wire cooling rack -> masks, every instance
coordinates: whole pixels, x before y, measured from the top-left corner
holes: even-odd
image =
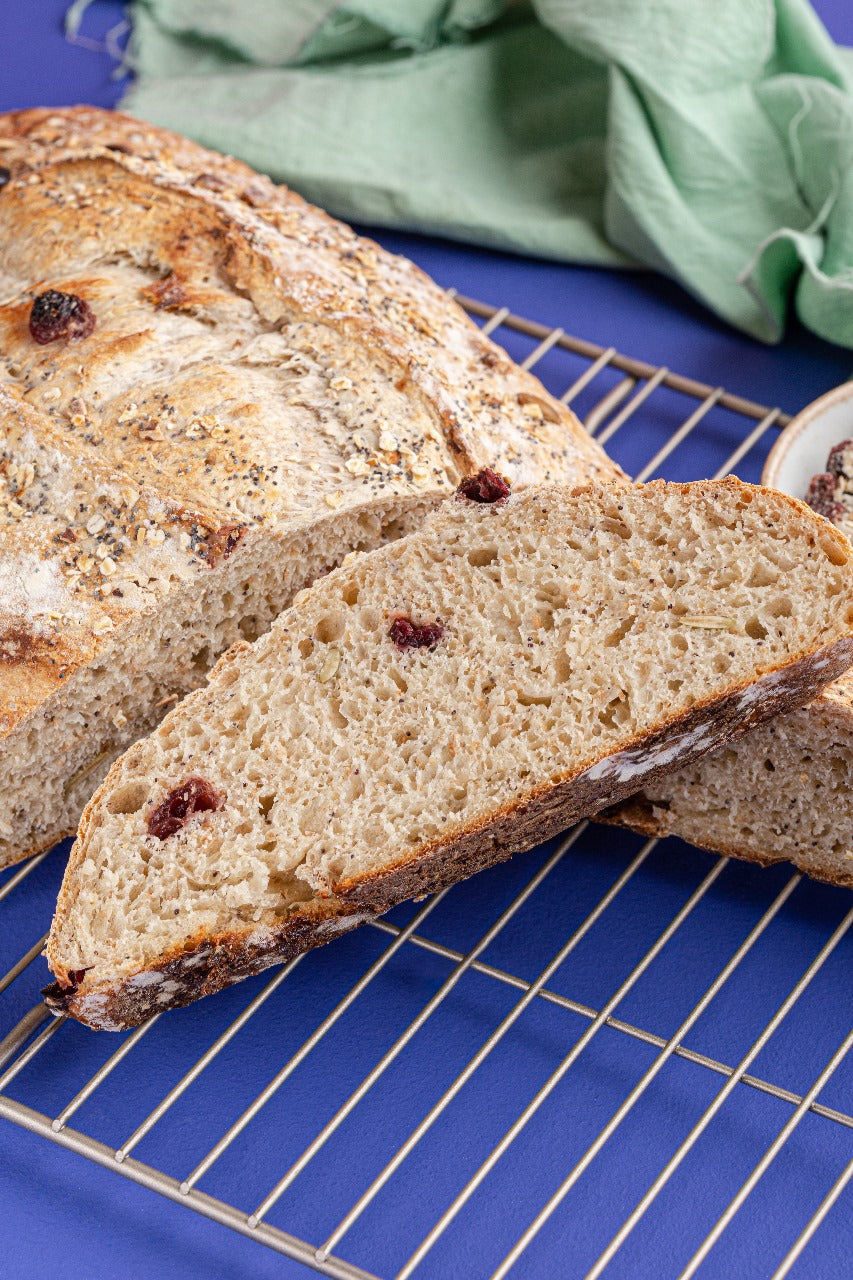
[[[778,867],[768,871],[582,822],[562,838],[418,905],[407,904],[370,926],[181,1013],[154,1019],[122,1037],[90,1033],[64,1018],[50,1019],[35,996],[46,975],[38,936],[0,979],[0,1016],[12,1029],[0,1043],[0,1116],[333,1278],[538,1277],[769,1277],[850,1275],[850,1234],[839,1211],[821,1228],[853,1178],[849,1008],[851,897]],[[524,365],[564,392],[591,431],[637,477],[693,478],[717,451],[717,476],[736,469],[754,479],[783,413],[472,300],[459,300]],[[0,947],[20,941],[15,912],[41,904],[45,926],[62,868],[57,855],[42,855],[7,875],[0,888],[6,920]]]

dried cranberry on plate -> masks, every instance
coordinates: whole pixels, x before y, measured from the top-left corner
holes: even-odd
[[[838,477],[828,471],[814,476],[811,481],[805,497],[805,502],[817,513],[834,522],[845,519],[848,515],[848,509],[836,496]]]
[[[826,470],[833,475],[848,480],[853,480],[853,439],[847,439],[838,443],[831,449],[827,461]]]

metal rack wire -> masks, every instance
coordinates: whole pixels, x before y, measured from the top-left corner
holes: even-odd
[[[713,860],[708,871],[606,1001],[597,1008],[557,990],[554,977],[636,879],[646,874],[657,841],[644,843],[534,979],[487,962],[484,955],[540,889],[546,891],[570,849],[579,850],[590,833],[586,822],[569,832],[472,945],[462,950],[429,936],[428,929],[448,891],[428,900],[403,924],[379,920],[371,928],[387,943],[263,1088],[181,1177],[139,1160],[134,1150],[161,1125],[229,1045],[286,985],[307,957],[292,959],[253,993],[244,988],[245,1006],[117,1145],[70,1124],[159,1021],[157,1017],[128,1034],[60,1109],[53,1114],[22,1101],[9,1088],[26,1080],[50,1042],[64,1033],[65,1018],[50,1019],[41,1003],[32,1007],[0,1043],[0,1116],[332,1277],[378,1280],[375,1272],[346,1259],[340,1247],[441,1118],[534,1006],[560,1010],[584,1022],[583,1030],[395,1273],[395,1280],[448,1273],[429,1269],[435,1247],[506,1154],[539,1115],[585,1051],[606,1028],[629,1044],[646,1046],[645,1069],[599,1132],[563,1174],[561,1181],[490,1275],[495,1280],[511,1274],[539,1275],[520,1263],[546,1225],[596,1160],[606,1176],[608,1144],[650,1092],[667,1063],[680,1060],[700,1068],[706,1080],[719,1081],[704,1109],[583,1276],[594,1280],[606,1271],[734,1093],[744,1087],[781,1104],[772,1140],[677,1275],[686,1280],[700,1269],[806,1116],[820,1117],[839,1131],[853,1131],[853,1115],[820,1099],[853,1044],[853,1030],[844,1037],[805,1090],[798,1092],[750,1070],[853,927],[853,907],[840,919],[737,1062],[727,1063],[687,1045],[685,1040],[754,948],[763,946],[803,877],[790,875],[672,1033],[665,1036],[620,1016],[628,997],[674,937],[706,901],[729,863],[725,857]],[[412,1044],[434,1014],[452,1007],[464,978],[475,973],[514,999],[497,1025],[322,1239],[309,1242],[267,1220],[279,1201],[398,1062],[405,1064]],[[436,990],[250,1212],[198,1188],[200,1183],[278,1095],[297,1070],[408,948],[450,966]],[[469,313],[510,344],[535,343],[521,361],[528,368],[560,358],[570,361],[574,376],[562,399],[581,407],[587,428],[604,444],[625,427],[643,422],[656,391],[663,387],[696,404],[636,471],[640,480],[666,473],[668,460],[716,410],[727,410],[746,422],[736,449],[719,464],[717,476],[731,471],[788,419],[779,411],[568,335],[467,298],[458,299]],[[772,1272],[772,1280],[787,1276],[853,1178],[853,1157],[831,1184]],[[31,970],[44,944],[40,936],[0,977],[0,996]],[[0,888],[0,901],[27,892],[27,882],[47,855],[40,855],[9,876]]]

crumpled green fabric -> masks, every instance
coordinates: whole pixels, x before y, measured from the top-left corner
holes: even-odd
[[[853,53],[835,46],[805,0],[421,0],[135,0],[131,57],[137,75],[122,104],[128,111],[242,158],[342,217],[583,263],[651,266],[676,279],[730,323],[769,342],[781,339],[789,306],[819,335],[853,348]]]

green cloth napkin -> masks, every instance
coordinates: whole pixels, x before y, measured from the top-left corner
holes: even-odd
[[[122,103],[130,112],[242,158],[340,216],[582,263],[650,266],[676,279],[729,322],[769,342],[781,339],[789,301],[807,326],[828,339],[853,347],[853,54],[834,45],[805,0],[438,0],[135,0],[131,57],[137,78]]]

